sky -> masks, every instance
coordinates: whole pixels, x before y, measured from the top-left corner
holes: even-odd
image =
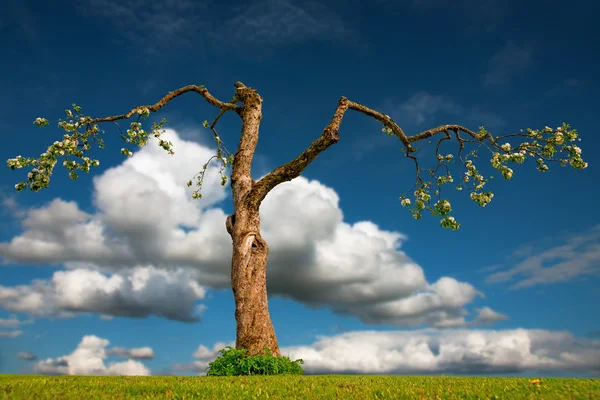
[[[600,36],[594,16],[600,11],[597,1],[474,1],[313,1],[271,0],[252,2],[98,0],[46,2],[7,0],[0,11],[0,127],[3,141],[0,158],[37,157],[65,133],[55,124],[75,102],[86,116],[101,117],[125,113],[134,107],[153,104],[170,91],[190,84],[205,85],[215,97],[229,102],[237,80],[258,91],[264,100],[259,142],[251,172],[255,180],[300,154],[327,127],[341,96],[389,115],[409,136],[442,124],[459,124],[476,131],[482,125],[495,136],[568,123],[580,133],[582,154],[589,167],[580,171],[552,164],[548,173],[537,172],[534,159],[515,166],[512,180],[496,176],[485,186],[496,195],[484,209],[449,184],[442,193],[452,202],[452,214],[462,226],[456,231],[441,228],[439,218],[427,213],[417,222],[398,197],[414,191],[415,165],[401,153],[398,139],[382,133],[380,123],[350,109],[343,118],[339,142],[319,155],[300,177],[275,187],[261,205],[262,235],[269,245],[268,282],[269,308],[283,356],[304,360],[306,374],[407,374],[563,376],[599,376],[600,368],[599,274],[600,270],[600,220],[595,189],[600,178],[597,126],[599,53],[592,48]],[[217,149],[210,132],[201,125],[219,113],[200,96],[187,92],[150,117],[144,126],[166,117],[164,137],[173,143],[174,155],[167,154],[153,139],[142,149],[123,143],[117,125],[103,125],[106,148],[89,150],[100,165],[73,182],[59,162],[47,190],[16,192],[14,185],[26,179],[28,169],[0,169],[0,374],[202,375],[219,350],[235,343],[234,303],[230,283],[231,239],[225,229],[225,217],[233,211],[230,186],[222,187],[216,162],[208,167],[200,200],[193,200],[187,184]],[[234,153],[240,134],[240,118],[227,112],[216,127],[226,147]],[[433,145],[422,141],[418,156],[423,166],[435,166]],[[485,176],[495,175],[484,147],[475,163]],[[443,142],[442,154],[457,154],[456,140]],[[457,162],[449,169],[457,180],[464,176],[464,168]],[[40,116],[51,123],[42,129],[31,123]],[[120,148],[131,149],[132,157],[122,156]]]

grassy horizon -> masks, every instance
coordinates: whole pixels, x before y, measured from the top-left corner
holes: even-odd
[[[600,379],[586,378],[561,378],[434,376],[331,375],[244,376],[226,377],[194,376],[57,376],[35,375],[0,375],[0,398],[9,399],[181,399],[351,399],[551,399],[600,399]]]

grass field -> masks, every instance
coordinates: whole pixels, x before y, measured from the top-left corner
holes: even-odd
[[[287,376],[201,377],[110,377],[66,376],[54,377],[34,375],[0,375],[0,398],[5,399],[181,399],[472,399],[600,399],[600,379],[525,378],[414,376],[357,376],[353,375]]]

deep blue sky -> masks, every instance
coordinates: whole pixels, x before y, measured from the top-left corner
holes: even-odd
[[[170,91],[189,84],[205,85],[219,100],[230,101],[237,80],[257,90],[264,100],[260,139],[252,171],[255,180],[296,156],[323,132],[341,95],[389,115],[410,135],[443,124],[460,124],[476,131],[481,124],[495,136],[568,123],[580,133],[584,159],[590,166],[582,171],[550,165],[549,173],[536,172],[534,160],[513,167],[515,176],[507,182],[491,169],[485,149],[477,161],[496,197],[483,209],[461,192],[445,188],[462,228],[455,232],[439,228],[439,219],[428,214],[416,222],[397,197],[412,190],[415,177],[413,163],[402,156],[398,139],[383,134],[379,123],[351,110],[344,116],[339,143],[317,157],[301,177],[272,191],[261,208],[264,236],[270,245],[269,284],[270,309],[283,354],[305,359],[305,371],[313,373],[504,373],[597,375],[600,347],[597,311],[600,236],[596,189],[599,180],[597,120],[599,59],[592,44],[600,41],[595,19],[600,6],[594,1],[547,2],[487,1],[274,1],[227,4],[175,0],[156,2],[101,0],[44,2],[7,0],[0,14],[0,126],[3,140],[0,159],[37,156],[63,135],[55,123],[74,102],[83,106],[83,114],[99,117],[124,113],[135,106],[152,104]],[[214,150],[214,143],[201,121],[213,119],[219,111],[191,92],[172,101],[149,121],[165,117],[176,155],[168,156],[153,141],[126,161],[119,151],[124,146],[114,125],[104,125],[106,148],[90,152],[101,164],[75,183],[58,164],[48,190],[16,193],[13,186],[25,178],[26,171],[0,168],[0,189],[3,205],[0,234],[0,373],[199,373],[220,349],[235,340],[234,304],[229,284],[230,239],[224,228],[224,216],[232,211],[230,188],[220,188],[216,169],[208,169],[203,201],[193,201],[185,186]],[[239,138],[240,119],[230,112],[217,125],[227,148],[233,152]],[[433,166],[432,145],[422,142],[421,165]],[[37,117],[49,118],[51,125],[40,130],[31,123]],[[444,143],[442,153],[456,153],[456,141]],[[461,178],[465,170],[454,164],[453,175]],[[361,285],[347,282],[353,276],[360,276]]]

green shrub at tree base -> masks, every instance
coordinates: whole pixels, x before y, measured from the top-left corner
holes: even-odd
[[[221,356],[209,363],[207,376],[230,376],[253,375],[301,375],[305,372],[300,365],[305,362],[301,359],[293,361],[288,357],[284,356],[274,357],[271,352],[267,347],[263,348],[264,354],[249,356],[246,355],[247,350],[243,349],[237,350],[228,345],[225,349],[220,350]]]

